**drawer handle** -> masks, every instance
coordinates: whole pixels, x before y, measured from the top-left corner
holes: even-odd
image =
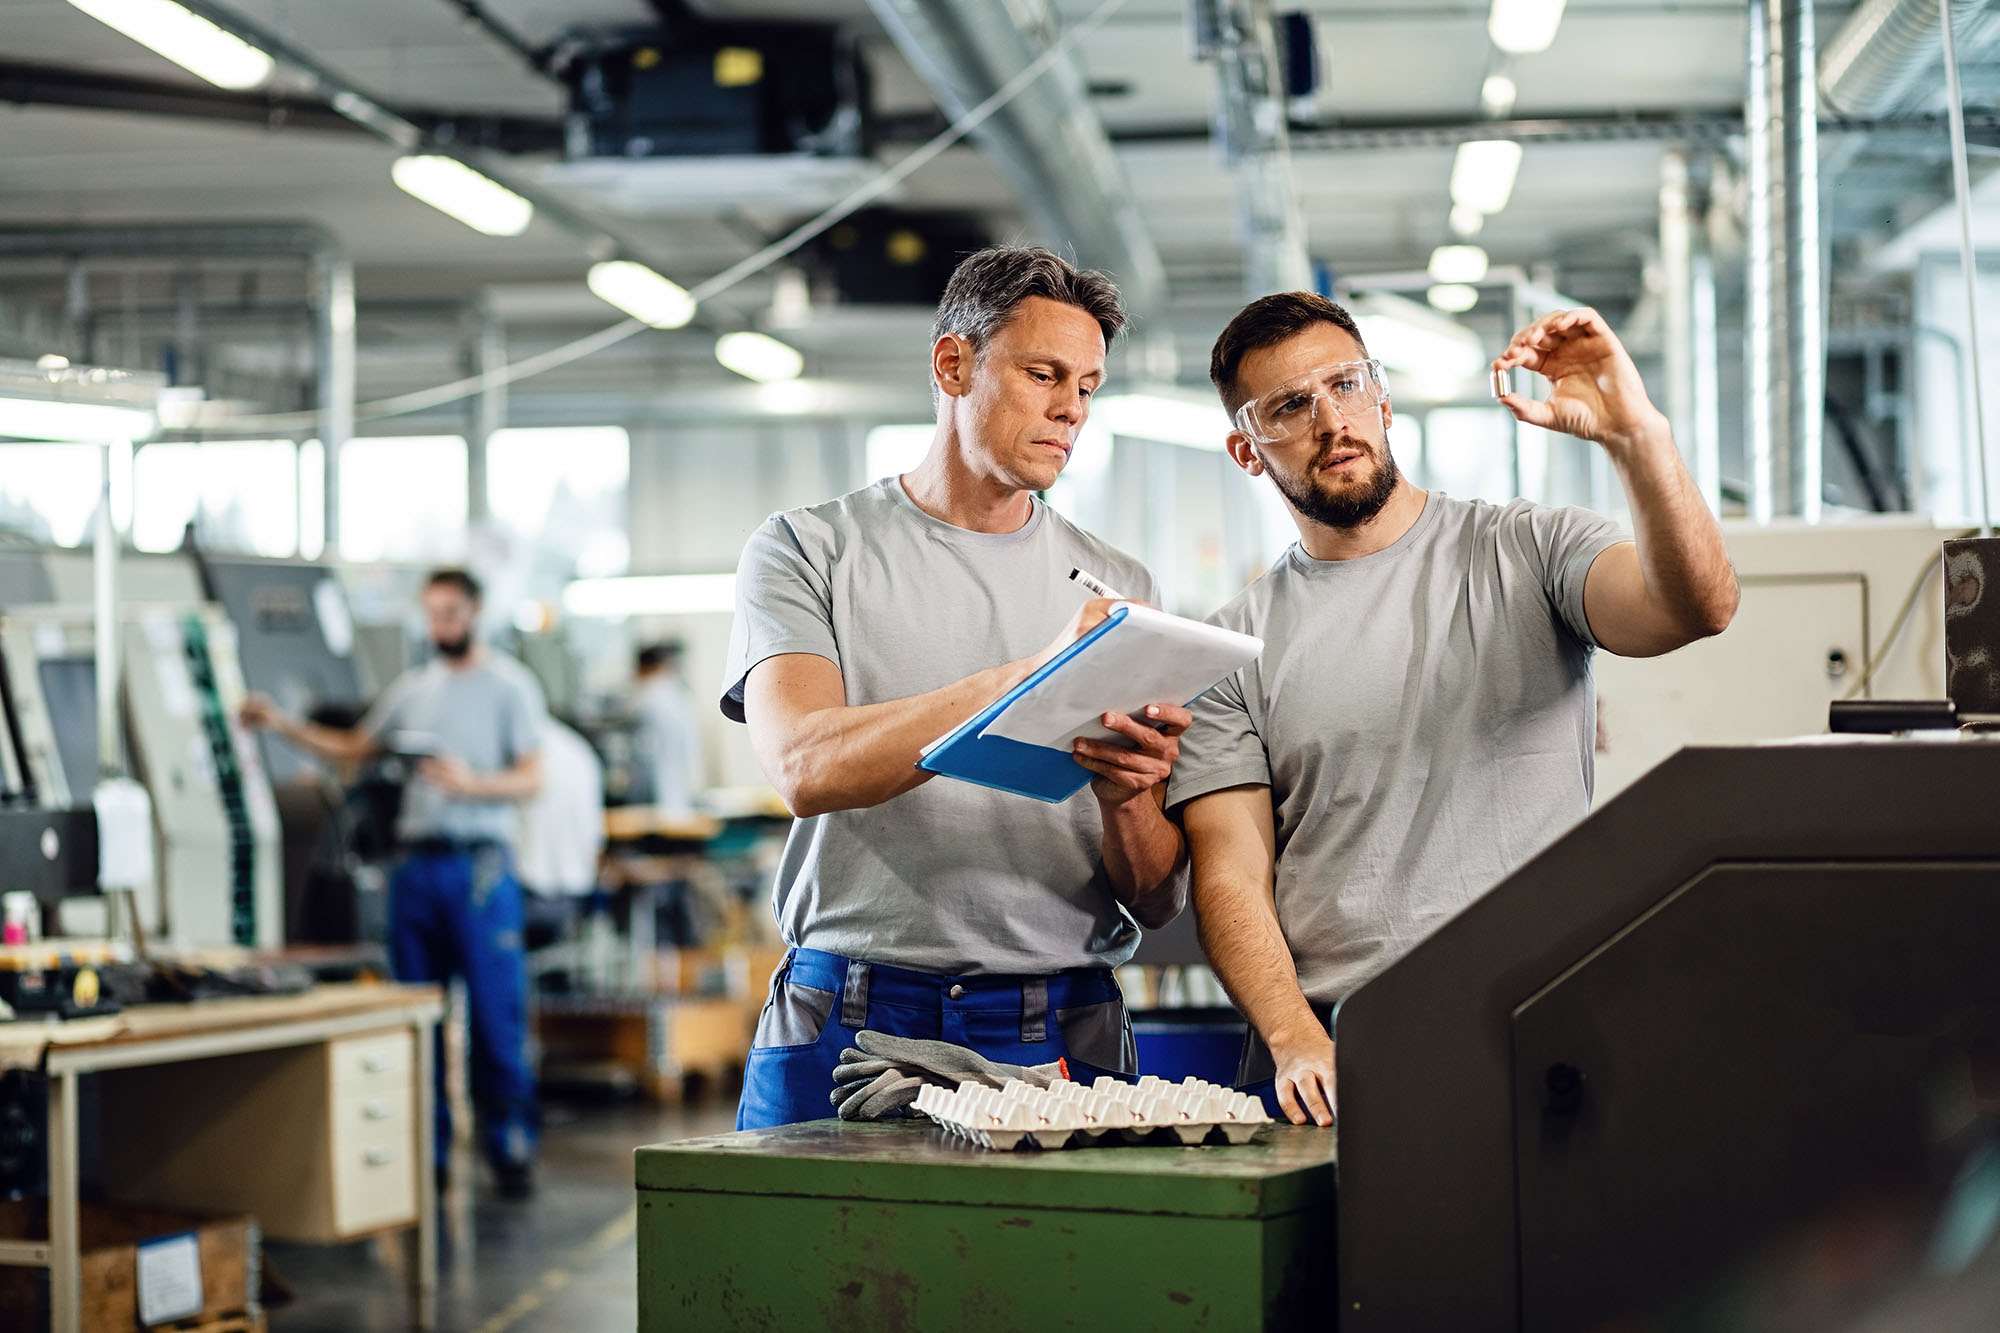
[[[386,1054],[376,1052],[367,1054],[362,1058],[362,1070],[367,1073],[380,1073],[386,1071],[389,1067],[389,1060]]]
[[[364,1119],[374,1121],[386,1119],[390,1116],[392,1108],[388,1099],[374,1099],[363,1104],[362,1113]]]
[[[368,1166],[378,1167],[387,1165],[394,1161],[395,1155],[393,1148],[385,1146],[376,1146],[367,1149],[364,1154],[364,1161]]]

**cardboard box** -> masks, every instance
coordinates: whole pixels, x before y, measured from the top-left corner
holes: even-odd
[[[258,1332],[264,1325],[259,1296],[261,1281],[261,1237],[254,1219],[246,1216],[218,1218],[136,1207],[86,1205],[81,1214],[82,1333],[131,1333],[140,1328]],[[147,1325],[140,1323],[139,1250],[142,1244],[193,1232],[198,1257],[202,1305],[198,1312]],[[40,1270],[0,1267],[0,1325],[11,1329],[48,1326],[46,1287]],[[0,1235],[16,1239],[45,1239],[48,1235],[46,1203],[0,1202]]]

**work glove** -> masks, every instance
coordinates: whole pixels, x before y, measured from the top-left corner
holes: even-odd
[[[1027,1067],[991,1061],[969,1049],[941,1041],[898,1037],[865,1029],[856,1035],[857,1047],[845,1048],[833,1075],[835,1087],[829,1097],[841,1119],[882,1119],[907,1107],[927,1082],[953,1090],[967,1080],[997,1089],[1010,1080],[1020,1080],[1041,1088],[1068,1077],[1063,1061]]]

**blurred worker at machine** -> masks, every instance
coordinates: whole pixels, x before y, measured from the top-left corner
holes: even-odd
[[[702,762],[699,733],[693,705],[681,673],[684,650],[680,641],[670,640],[645,646],[637,653],[633,701],[638,723],[634,737],[636,768],[639,781],[635,799],[670,815],[685,816],[694,813]]]
[[[746,1070],[739,1127],[769,1126],[826,1116],[838,1054],[862,1028],[968,1046],[991,1058],[1028,1065],[1068,1059],[1107,1070],[1132,1071],[1136,1054],[1113,968],[1131,956],[1141,927],[1162,926],[1183,908],[1186,889],[1181,835],[1160,813],[1165,781],[1189,715],[1172,702],[1147,708],[1151,725],[1105,717],[1134,747],[1078,741],[1077,760],[1093,772],[1092,798],[1051,805],[933,776],[916,767],[921,749],[1006,692],[1107,615],[1113,603],[1083,595],[1068,574],[1079,567],[1139,598],[1159,598],[1146,568],[1074,526],[1038,498],[1058,478],[1075,446],[1125,314],[1112,281],[1038,248],[991,248],[964,259],[950,280],[934,324],[930,368],[938,411],[932,447],[917,468],[827,503],[774,515],[749,539],[739,567],[736,616],[721,708],[747,725],[760,765],[797,816],[776,879],[775,910],[790,951],[774,979]]]
[[[1296,291],[1253,301],[1215,342],[1210,374],[1234,423],[1228,453],[1250,477],[1269,474],[1298,526],[1299,542],[1212,621],[1266,639],[1265,655],[1198,700],[1169,795],[1189,841],[1200,939],[1220,979],[1252,1025],[1238,1077],[1295,1122],[1331,1123],[1335,1096],[1331,1007],[1587,814],[1593,778],[1593,649],[1640,657],[1661,654],[1727,627],[1739,595],[1721,535],[1626,351],[1596,311],[1565,310],[1521,330],[1494,364],[1496,380],[1521,368],[1546,377],[1552,395],[1538,402],[1508,391],[1500,400],[1519,420],[1600,444],[1621,476],[1637,542],[1592,513],[1516,500],[1500,506],[1417,490],[1398,470],[1387,440],[1393,415],[1384,379],[1347,310],[1318,296]]]
[[[399,857],[390,882],[391,963],[401,981],[445,983],[462,974],[469,1000],[471,1083],[482,1147],[506,1197],[531,1193],[537,1130],[536,1090],[528,1056],[522,891],[511,861],[519,804],[535,797],[543,782],[541,750],[545,711],[539,689],[525,668],[482,643],[476,632],[482,591],[465,570],[441,569],[430,575],[421,596],[436,657],[395,680],[357,727],[337,730],[290,717],[261,695],[247,699],[241,712],[247,725],[269,728],[325,758],[354,764],[390,751],[418,758],[397,822]],[[441,1176],[449,1159],[450,1118],[439,1058],[436,1151]]]

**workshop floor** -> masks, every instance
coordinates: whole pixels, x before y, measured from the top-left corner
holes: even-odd
[[[701,1105],[665,1109],[627,1101],[556,1101],[544,1106],[543,1156],[536,1195],[523,1203],[501,1201],[487,1174],[462,1153],[442,1202],[439,1320],[440,1333],[590,1333],[631,1330],[636,1324],[636,1260],[631,1150],[641,1145],[726,1131],[733,1127],[735,1092],[725,1088]],[[271,1333],[389,1333],[410,1328],[400,1243],[321,1247],[268,1243],[267,1260],[297,1297],[269,1308]]]

